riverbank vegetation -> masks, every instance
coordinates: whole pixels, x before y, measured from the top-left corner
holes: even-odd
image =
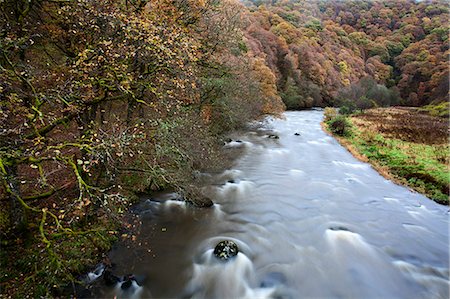
[[[77,1],[1,1],[0,43],[1,141],[0,145],[1,205],[1,290],[4,295],[18,298],[54,296],[88,266],[97,263],[118,234],[118,228],[124,226],[122,215],[133,202],[137,193],[173,187],[195,205],[209,205],[194,186],[197,172],[220,164],[219,150],[221,135],[264,113],[279,113],[285,108],[276,92],[274,78],[264,63],[246,49],[242,31],[242,9],[238,2],[191,0],[122,1],[118,0],[100,1],[83,0]]]
[[[251,49],[257,53],[263,53],[268,65],[276,76],[278,90],[289,109],[300,109],[316,106],[336,106],[347,101],[365,108],[394,105],[419,106],[447,101],[449,88],[448,71],[449,46],[448,41],[448,4],[443,1],[413,1],[409,0],[365,1],[336,1],[332,0],[314,1],[298,1],[246,0],[252,17],[252,25],[246,30],[246,37],[251,41],[256,38],[260,43],[250,42]]]
[[[427,196],[438,203],[448,205],[450,179],[449,172],[449,165],[448,124],[447,119],[441,118],[424,113],[418,109],[410,108],[381,108],[366,110],[347,117],[343,115],[336,115],[329,107],[326,112],[327,128],[333,133],[337,135],[341,143],[348,148],[356,157],[369,162],[382,174]]]

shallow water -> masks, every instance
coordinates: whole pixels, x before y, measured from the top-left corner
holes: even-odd
[[[324,114],[320,111],[285,112],[285,119],[269,120],[267,124],[280,139],[270,139],[261,131],[249,132],[238,137],[242,142],[228,144],[228,148],[243,147],[245,152],[232,169],[210,176],[215,183],[205,189],[216,203],[213,209],[197,209],[177,201],[174,194],[162,194],[157,201],[146,200],[136,208],[142,224],[134,242],[118,243],[109,255],[117,275],[134,274],[142,278],[140,287],[124,291],[117,287],[98,286],[95,290],[96,297],[144,298],[449,298],[449,208],[435,203],[423,196],[386,180],[367,164],[358,161],[332,138],[321,130],[320,122]],[[226,238],[238,243],[240,252],[236,258],[226,263],[217,260],[211,253],[215,245]]]

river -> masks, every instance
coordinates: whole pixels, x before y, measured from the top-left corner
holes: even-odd
[[[242,147],[243,153],[232,168],[223,173],[210,175],[213,184],[205,189],[216,203],[212,209],[197,209],[175,200],[176,194],[166,193],[145,201],[134,209],[141,223],[133,242],[119,242],[108,256],[114,264],[113,272],[118,275],[135,274],[141,287],[122,290],[119,284],[114,287],[98,286],[95,291],[96,297],[143,298],[449,298],[449,208],[435,203],[423,196],[383,178],[368,164],[360,162],[321,129],[322,110],[285,112],[285,119],[269,119],[265,124],[279,139],[269,138],[262,129],[251,130],[238,136],[240,142],[233,141],[225,146],[231,151]],[[212,254],[215,245],[221,240],[232,240],[239,246],[240,252],[235,258],[227,262],[218,261]]]

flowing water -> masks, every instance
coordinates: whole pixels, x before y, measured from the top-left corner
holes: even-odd
[[[113,272],[118,275],[133,274],[142,279],[138,283],[142,286],[123,291],[119,284],[114,287],[97,287],[96,297],[169,298],[449,298],[449,207],[441,206],[422,196],[383,178],[367,164],[358,161],[332,138],[322,131],[320,123],[324,114],[320,111],[285,112],[285,119],[271,119],[266,123],[280,139],[268,138],[261,129],[238,136],[242,142],[231,142],[227,146],[231,152],[236,147],[244,148],[244,152],[233,168],[210,178],[217,183],[207,188],[215,203],[212,209],[197,209],[175,200],[176,194],[167,193],[142,203],[136,208],[141,224],[133,242],[118,243],[108,256],[114,264]],[[231,240],[238,244],[240,251],[237,257],[227,262],[218,261],[212,254],[215,245],[222,240]]]

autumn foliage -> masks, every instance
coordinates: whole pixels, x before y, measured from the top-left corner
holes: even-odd
[[[386,86],[394,96],[398,95],[400,100],[391,104],[397,104],[418,106],[445,101],[448,96],[448,54],[448,4],[443,1],[416,1],[411,0],[367,1],[288,1],[248,0],[244,1],[250,10],[246,32],[250,47],[255,54],[265,59],[277,79],[277,88],[288,108],[298,109],[310,107],[314,105],[338,105],[341,100],[339,96],[342,90],[358,89],[359,80],[369,78],[378,84]],[[373,97],[366,100],[376,103],[377,99]],[[355,101],[354,97],[347,100]]]
[[[285,108],[276,93],[275,80],[271,72],[259,73],[266,67],[247,50],[243,35],[242,6],[233,1],[178,0],[132,1],[112,0],[44,1],[1,1],[0,42],[0,119],[1,235],[6,249],[5,264],[13,273],[5,272],[6,293],[24,291],[28,294],[45,296],[57,290],[88,264],[96,263],[98,252],[107,249],[123,213],[138,193],[167,188],[175,188],[195,204],[198,194],[192,184],[196,178],[195,173],[218,164],[218,141],[225,132],[239,127],[263,113],[279,113]]]
[[[124,213],[138,193],[173,187],[194,203],[199,195],[195,187],[196,173],[220,164],[218,145],[223,135],[264,114],[278,114],[286,108],[299,109],[350,102],[360,106],[419,105],[445,101],[448,95],[448,8],[446,3],[407,0],[369,1],[308,1],[162,0],[72,0],[2,0],[0,4],[0,193],[0,224],[2,243],[6,249],[1,261],[8,270],[2,278],[2,288],[13,294],[19,286],[28,295],[36,297],[55,293],[87,265],[98,261],[98,254],[108,248]],[[24,272],[20,275],[9,273],[11,269]]]

